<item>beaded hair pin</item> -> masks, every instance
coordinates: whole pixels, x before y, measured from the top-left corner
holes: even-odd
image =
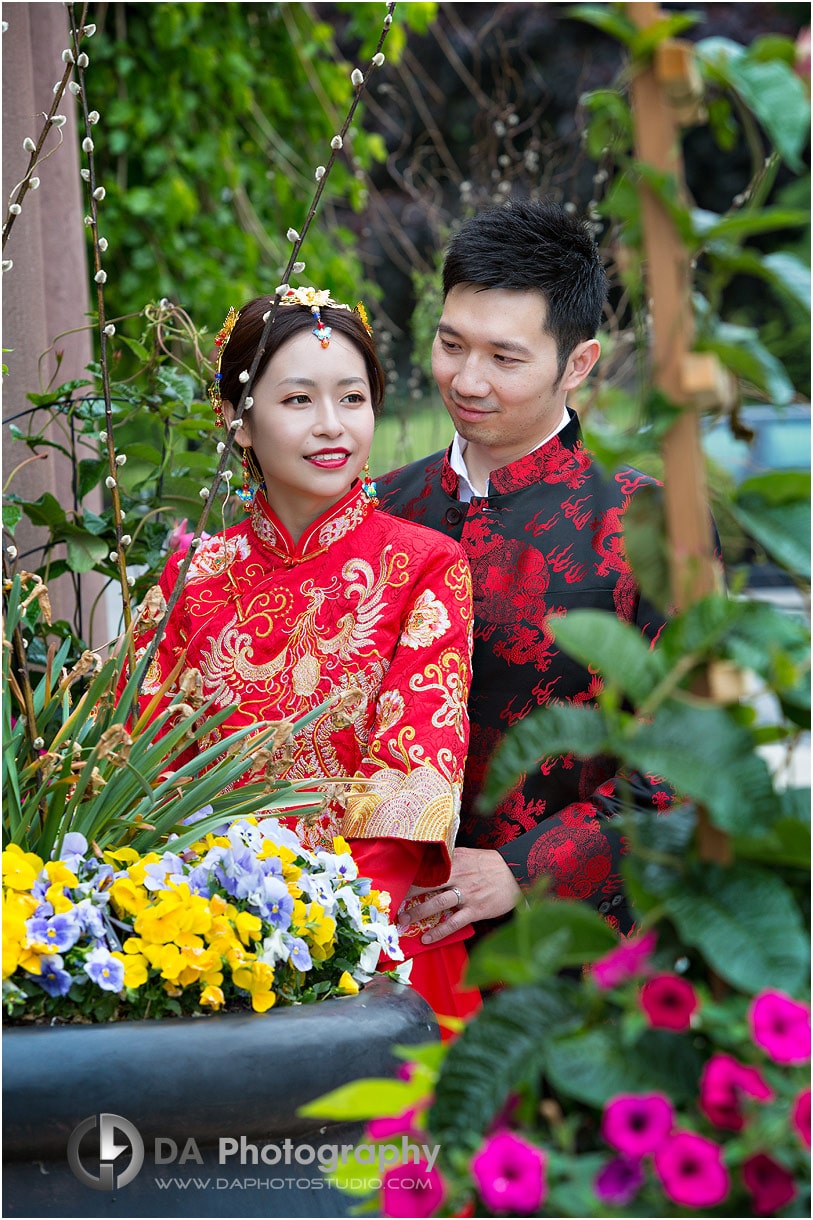
[[[358,302],[355,311],[348,305],[333,300],[327,290],[320,290],[310,287],[302,287],[295,289],[289,289],[280,299],[280,306],[299,305],[310,309],[315,321],[315,325],[312,332],[323,348],[328,348],[332,332],[332,328],[323,322],[320,311],[322,307],[328,307],[355,312],[360,319],[368,334],[372,336],[373,331],[369,323],[367,313],[362,303]]]

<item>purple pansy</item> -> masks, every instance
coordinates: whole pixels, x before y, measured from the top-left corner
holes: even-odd
[[[82,924],[73,910],[46,918],[34,916],[27,921],[26,926],[29,941],[34,944],[45,945],[59,953],[65,952],[76,944],[82,933]]]
[[[51,996],[57,997],[66,995],[70,988],[73,980],[70,974],[64,970],[62,957],[58,954],[42,956],[41,961],[41,974],[35,977],[40,986]]]
[[[88,956],[84,965],[85,971],[93,982],[103,990],[112,991],[120,991],[124,984],[124,965],[117,959],[104,947],[97,947]]]

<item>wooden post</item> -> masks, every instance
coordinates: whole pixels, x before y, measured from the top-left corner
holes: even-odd
[[[716,589],[718,581],[711,536],[705,473],[697,409],[698,387],[691,382],[699,367],[691,357],[693,333],[689,255],[663,203],[645,182],[641,186],[644,251],[652,324],[653,379],[670,400],[687,406],[664,440],[664,491],[673,601],[679,611]],[[637,159],[673,176],[680,192],[684,186],[678,117],[657,74],[658,57],[634,76],[631,89]],[[699,830],[699,851],[703,858],[725,863],[731,858],[728,838],[711,825],[701,808]],[[657,3],[628,3],[625,10],[638,27],[646,28],[665,16]],[[675,94],[674,65],[670,59],[669,92]]]

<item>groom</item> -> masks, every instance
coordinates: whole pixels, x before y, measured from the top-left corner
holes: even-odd
[[[665,621],[642,599],[624,554],[621,521],[633,495],[653,480],[631,468],[606,476],[583,445],[578,418],[566,400],[586,379],[601,353],[597,335],[608,287],[597,247],[586,225],[555,203],[524,201],[488,210],[467,221],[450,242],[443,267],[443,308],[432,350],[433,373],[455,431],[449,448],[377,479],[382,509],[459,539],[469,557],[474,585],[474,678],[470,697],[471,741],[452,873],[445,889],[430,892],[408,912],[410,922],[445,910],[451,914],[422,939],[437,942],[473,921],[481,930],[513,909],[525,888],[547,875],[552,895],[589,901],[623,934],[632,928],[618,866],[625,842],[612,826],[624,789],[655,812],[670,805],[670,791],[653,777],[617,774],[614,759],[563,756],[538,762],[485,818],[475,812],[488,762],[508,729],[540,705],[590,702],[600,690],[600,680],[556,647],[547,620],[576,608],[605,608],[655,640]]]

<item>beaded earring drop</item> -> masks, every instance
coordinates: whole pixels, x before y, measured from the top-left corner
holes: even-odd
[[[248,452],[248,448],[244,447],[242,451],[242,464],[243,482],[242,489],[235,492],[236,496],[240,499],[246,509],[250,507],[252,503],[254,494],[251,488],[250,481],[250,470]]]
[[[362,471],[362,491],[375,508],[379,505],[379,501],[377,497],[377,491],[375,483],[370,476],[369,466],[366,462]]]

